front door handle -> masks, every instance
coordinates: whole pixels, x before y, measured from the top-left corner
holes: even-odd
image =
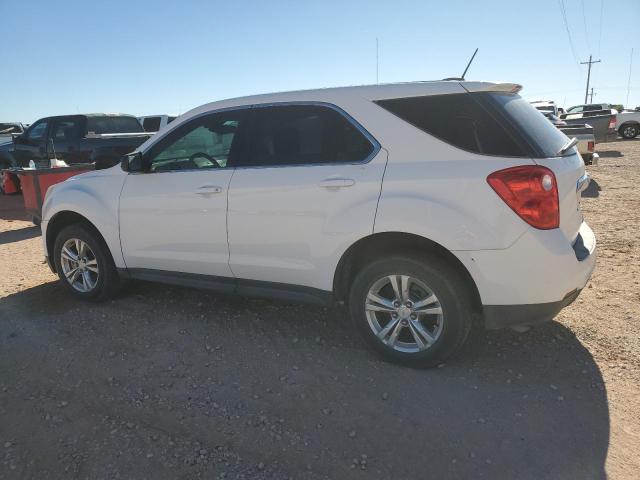
[[[355,180],[346,178],[328,178],[321,181],[319,185],[325,188],[344,188],[353,186],[355,184]]]
[[[220,193],[222,192],[222,188],[218,186],[210,185],[205,185],[198,188],[195,193],[199,195],[206,196],[215,194]]]

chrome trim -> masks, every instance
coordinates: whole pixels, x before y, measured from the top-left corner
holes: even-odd
[[[158,136],[155,142],[148,146],[145,150],[140,152],[143,156],[156,144],[166,137],[175,129],[188,122],[213,114],[222,113],[222,112],[279,106],[302,106],[306,105],[319,106],[332,109],[341,115],[362,133],[372,145],[373,149],[371,153],[364,159],[360,161],[350,162],[337,162],[323,163],[301,164],[268,165],[260,166],[243,166],[231,167],[230,170],[300,167],[352,165],[362,165],[371,162],[379,153],[382,147],[375,137],[347,112],[340,107],[332,103],[316,101],[287,101],[285,102],[274,102],[226,107],[201,113],[173,126],[171,130],[166,131],[162,136]],[[220,170],[227,170],[226,166],[225,168],[220,168],[204,169],[198,168],[194,169],[172,170],[157,172],[127,172],[130,173],[165,173]]]

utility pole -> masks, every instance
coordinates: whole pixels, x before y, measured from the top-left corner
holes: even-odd
[[[632,47],[631,52],[630,61],[629,72],[627,90],[626,101],[625,106],[626,108],[630,108],[629,103],[629,95],[630,91],[631,75],[632,68],[633,54],[634,50]]]
[[[376,84],[379,84],[379,42],[377,36],[376,39]]]
[[[592,55],[590,55],[589,60],[588,62],[579,62],[582,64],[588,64],[588,74],[586,87],[585,98],[585,103],[586,105],[588,99],[589,93],[590,73],[591,69],[591,65],[595,63],[599,63],[602,61],[600,60],[592,61]]]
[[[594,89],[595,88],[591,87],[590,98],[590,102],[588,103],[593,103]]]

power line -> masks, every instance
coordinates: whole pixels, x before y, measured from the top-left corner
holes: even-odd
[[[603,18],[604,0],[601,0],[600,18],[599,25],[598,49],[598,56],[600,56],[601,47],[602,31]]]
[[[566,31],[570,46],[572,54],[576,63],[576,66],[580,64],[571,35],[567,19],[566,11],[565,7],[564,0],[558,0],[559,5],[564,25]]]
[[[590,44],[588,32],[586,19],[585,8],[584,0],[582,0],[581,4],[582,8],[582,14],[585,37],[589,51],[591,52],[592,50]]]

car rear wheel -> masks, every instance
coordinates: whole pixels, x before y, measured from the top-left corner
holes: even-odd
[[[468,288],[465,281],[457,271],[437,257],[418,254],[414,256],[392,256],[377,261],[363,268],[354,279],[349,299],[350,315],[356,327],[366,342],[386,359],[414,367],[428,367],[440,364],[459,349],[467,337],[471,327],[473,315]]]
[[[623,138],[628,139],[632,139],[639,135],[640,133],[640,125],[634,124],[627,124],[629,125],[624,125],[620,128],[619,133]]]
[[[101,301],[108,299],[116,293],[120,285],[120,279],[109,251],[103,239],[92,229],[82,224],[76,224],[65,227],[56,237],[53,254],[57,273],[64,286],[76,297],[84,300]]]

